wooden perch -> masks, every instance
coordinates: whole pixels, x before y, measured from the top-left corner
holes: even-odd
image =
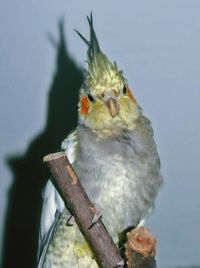
[[[119,267],[124,267],[124,262],[119,253],[117,248],[102,222],[100,218],[97,223],[91,223],[94,218],[95,209],[85,192],[68,160],[68,159],[64,153],[59,152],[45,156],[43,161],[47,163],[67,205],[70,209],[81,231],[94,253],[97,262],[100,267],[110,268]],[[156,268],[155,253],[156,240],[145,227],[140,227],[135,229],[134,229],[127,234],[126,255],[128,262],[128,268]]]
[[[138,227],[127,234],[128,238],[128,241],[126,245],[126,254],[128,261],[128,268],[155,268],[157,267],[155,259],[156,250],[155,249],[156,244],[156,240],[149,231],[149,230],[144,227]]]
[[[44,157],[44,162],[46,162],[49,167],[52,174],[60,190],[67,205],[70,209],[74,217],[76,222],[85,238],[88,243],[92,249],[96,258],[97,263],[101,267],[107,268],[122,267],[124,266],[124,262],[119,253],[117,248],[114,243],[101,220],[100,218],[97,223],[91,224],[94,217],[95,208],[93,208],[93,205],[86,194],[76,175],[69,162],[69,161],[64,153],[54,153],[56,154],[51,154]]]

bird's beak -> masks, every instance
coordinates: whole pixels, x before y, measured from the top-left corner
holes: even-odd
[[[112,97],[110,97],[106,99],[105,102],[106,105],[110,113],[110,114],[113,118],[117,116],[119,113],[119,104],[117,102],[116,98]]]

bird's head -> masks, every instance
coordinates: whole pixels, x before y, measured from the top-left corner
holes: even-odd
[[[124,129],[130,130],[134,128],[134,123],[137,119],[140,113],[140,109],[128,86],[127,82],[123,75],[122,71],[118,70],[117,64],[109,61],[106,55],[101,52],[93,26],[92,14],[88,20],[90,28],[90,41],[88,41],[77,31],[80,36],[88,46],[87,56],[88,70],[85,71],[85,80],[80,90],[79,109],[79,122],[84,125],[90,128],[92,132],[94,132],[103,137],[111,136],[120,134]]]

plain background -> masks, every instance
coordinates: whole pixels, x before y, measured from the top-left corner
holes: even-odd
[[[108,55],[111,60],[117,60],[118,66],[122,69],[135,96],[147,116],[151,119],[155,133],[158,149],[160,154],[165,185],[161,191],[157,200],[155,212],[147,223],[156,237],[158,242],[157,250],[158,266],[162,267],[185,266],[200,263],[200,163],[200,61],[200,0],[148,0],[135,1],[131,0],[121,1],[67,0],[51,1],[19,0],[11,1],[1,0],[0,5],[0,148],[1,157],[0,168],[0,247],[2,252],[3,245],[4,221],[7,209],[8,199],[8,191],[12,185],[14,177],[6,162],[6,158],[16,155],[23,155],[29,144],[44,126],[46,119],[48,93],[55,70],[56,51],[48,37],[49,32],[57,41],[58,37],[58,21],[64,17],[66,43],[71,57],[79,67],[85,67],[86,47],[73,31],[74,27],[86,36],[88,35],[88,28],[86,17],[93,10],[95,28],[103,51]]]

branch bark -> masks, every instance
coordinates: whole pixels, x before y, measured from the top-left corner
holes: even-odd
[[[128,262],[128,268],[155,268],[157,267],[155,258],[156,250],[155,248],[156,244],[156,240],[149,231],[149,230],[144,227],[138,227],[127,234],[128,238],[128,241],[126,245],[126,255]]]
[[[114,243],[101,220],[100,218],[96,224],[92,224],[95,208],[93,208],[93,205],[86,194],[73,169],[70,164],[69,161],[64,153],[54,153],[56,154],[51,154],[44,157],[44,162],[46,162],[49,167],[52,174],[60,190],[67,205],[70,209],[74,217],[76,222],[85,238],[88,243],[92,249],[96,258],[97,263],[101,267],[107,268],[122,267],[124,266],[124,262],[119,253],[117,248]]]

